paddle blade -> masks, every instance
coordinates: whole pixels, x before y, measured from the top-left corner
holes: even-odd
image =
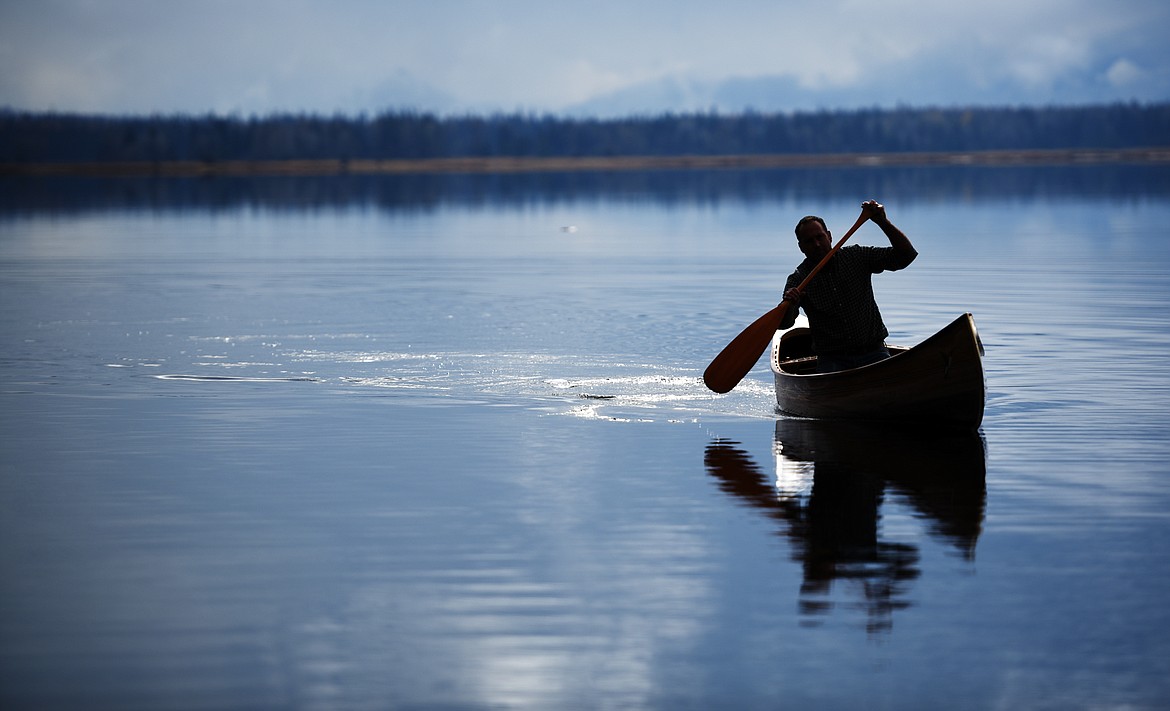
[[[786,312],[789,302],[785,301],[760,317],[746,328],[728,344],[710,364],[704,373],[704,382],[709,389],[720,394],[730,392],[754,366],[771,341]]]

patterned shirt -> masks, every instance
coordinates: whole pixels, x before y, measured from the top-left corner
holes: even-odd
[[[801,297],[800,306],[808,316],[813,337],[814,351],[819,354],[857,354],[869,352],[882,346],[888,334],[873,294],[872,275],[885,271],[895,271],[908,266],[916,256],[916,252],[907,257],[891,247],[853,245],[841,248],[812,280]],[[787,279],[785,290],[797,287],[820,260],[805,259]]]

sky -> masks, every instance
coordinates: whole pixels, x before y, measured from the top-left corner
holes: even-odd
[[[1164,102],[1170,99],[1170,3],[1163,0],[802,0],[497,0],[0,0],[0,107],[20,110],[128,114],[189,114],[262,115],[275,113],[370,114],[403,109],[449,113],[524,112],[597,116],[694,111],[770,111],[906,106],[1059,105],[1123,101]]]

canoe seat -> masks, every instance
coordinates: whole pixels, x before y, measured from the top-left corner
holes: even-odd
[[[784,372],[796,375],[810,374],[816,372],[817,358],[813,356],[794,358],[780,361],[778,365]]]

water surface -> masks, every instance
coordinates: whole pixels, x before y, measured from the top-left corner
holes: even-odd
[[[906,171],[841,176],[831,171],[771,193],[752,175],[626,178],[622,185],[434,184],[304,204],[268,184],[243,201],[168,187],[183,199],[61,191],[0,216],[0,698],[5,708],[857,708],[1161,708],[1170,703],[1168,504],[1168,283],[1170,244],[1159,229],[1170,217],[1165,175],[1131,190],[1105,178],[957,181]],[[820,212],[839,233],[869,196],[882,200],[922,254],[908,270],[876,279],[892,342],[914,344],[966,310],[973,313],[987,351],[988,406],[982,431],[965,435],[805,422],[777,415],[766,363],[726,397],[703,388],[701,370],[737,331],[773,305],[798,254],[790,228],[803,213]],[[880,231],[867,225],[853,241],[881,245]]]

